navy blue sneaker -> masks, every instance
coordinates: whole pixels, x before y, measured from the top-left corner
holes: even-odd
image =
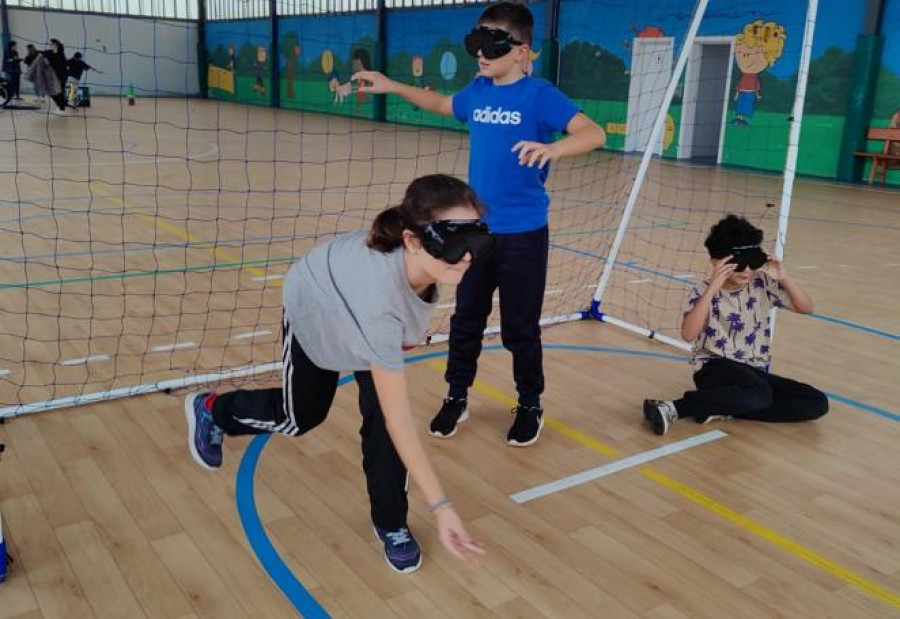
[[[213,394],[209,392],[188,394],[185,400],[185,411],[188,427],[188,442],[191,455],[202,467],[209,469],[216,469],[221,467],[223,456],[222,445],[225,433],[213,421],[210,398]]]
[[[410,573],[415,571],[422,565],[422,556],[420,547],[406,526],[394,531],[391,531],[375,526],[375,532],[378,538],[384,545],[385,558],[389,566],[397,572],[402,573]]]

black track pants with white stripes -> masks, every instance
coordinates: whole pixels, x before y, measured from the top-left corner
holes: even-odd
[[[283,356],[284,366],[282,388],[237,391],[218,395],[213,406],[213,421],[229,435],[280,433],[296,436],[306,433],[324,420],[332,404],[338,384],[339,372],[318,368],[308,357],[293,334],[290,324],[285,320]],[[361,435],[362,439],[363,464],[371,506],[372,523],[389,530],[395,530],[406,525],[407,509],[407,472],[395,449],[387,430],[370,371],[354,373],[359,387],[359,406],[362,417]]]

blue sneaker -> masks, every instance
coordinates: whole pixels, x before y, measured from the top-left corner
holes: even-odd
[[[415,571],[422,565],[422,556],[420,547],[406,526],[394,531],[391,531],[375,526],[375,532],[379,540],[384,544],[385,558],[391,568],[400,573],[410,573]]]
[[[223,456],[222,445],[225,432],[214,423],[211,408],[207,403],[209,396],[214,395],[208,392],[188,394],[185,400],[185,411],[188,427],[188,442],[191,455],[201,466],[207,469],[216,469],[221,467]]]

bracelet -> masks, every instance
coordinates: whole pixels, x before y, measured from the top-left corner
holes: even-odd
[[[450,499],[446,497],[443,497],[427,507],[430,514],[433,514],[440,508],[451,503]]]

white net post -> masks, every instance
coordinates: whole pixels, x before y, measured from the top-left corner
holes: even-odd
[[[818,0],[809,0],[804,28],[803,43],[801,54],[800,66],[792,113],[781,200],[778,222],[778,230],[775,247],[775,255],[778,260],[782,260],[786,243],[796,169],[799,152],[799,146],[801,129],[806,97],[806,93],[818,5]],[[771,337],[774,338],[776,323],[777,311],[773,309],[770,316],[771,322]]]
[[[601,301],[613,271],[635,206],[644,184],[647,172],[656,150],[656,145],[660,142],[666,121],[666,115],[686,65],[689,54],[708,5],[708,0],[698,0],[673,73],[668,84],[650,134],[644,149],[640,164],[612,245],[594,294],[588,316],[616,324],[652,338],[656,335],[652,330],[644,329],[604,316],[600,309]],[[659,335],[671,344],[681,347],[683,343],[668,337]]]

